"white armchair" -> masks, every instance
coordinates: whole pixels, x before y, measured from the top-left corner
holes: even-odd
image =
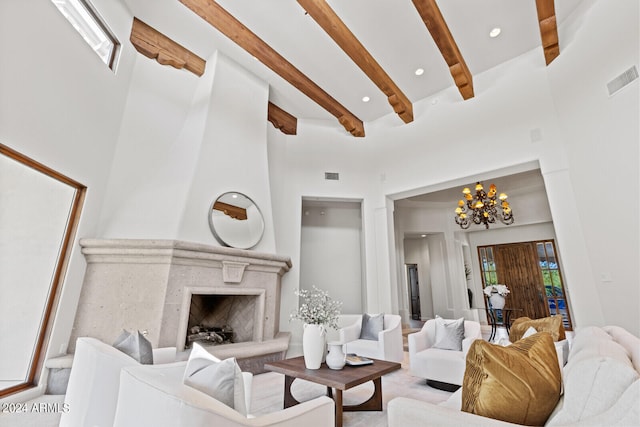
[[[115,415],[120,377],[120,371],[123,367],[140,365],[136,360],[114,347],[95,338],[87,337],[78,337],[76,344],[76,348],[65,399],[68,411],[62,413],[60,427],[112,427]],[[154,363],[163,364],[176,361],[176,347],[167,347],[153,350]]]
[[[360,339],[362,323],[362,315],[340,315],[340,323],[346,325],[339,330],[340,341],[345,344],[345,353],[355,353],[362,356],[383,360],[398,362],[402,362],[404,355],[403,348],[401,318],[399,315],[389,314],[384,314],[383,330],[378,333],[378,341],[372,340]]]
[[[480,322],[464,320],[464,338],[462,342],[462,351],[434,348],[436,332],[436,320],[432,319],[427,321],[419,332],[408,335],[410,373],[415,376],[425,378],[430,385],[440,388],[452,389],[446,385],[462,386],[466,363],[466,356],[472,342],[477,339],[482,339]]]

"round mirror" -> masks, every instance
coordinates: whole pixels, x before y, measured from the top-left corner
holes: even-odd
[[[242,249],[248,249],[256,245],[262,237],[264,230],[264,221],[261,212],[256,204],[248,197],[242,193],[234,192],[227,192],[218,197],[212,204],[209,213],[209,222],[211,230],[218,241],[222,244],[226,246]]]

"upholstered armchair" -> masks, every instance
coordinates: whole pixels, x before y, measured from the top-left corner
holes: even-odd
[[[436,330],[438,322],[447,323],[455,322],[455,320],[433,319],[427,321],[419,332],[408,335],[410,373],[415,376],[427,379],[428,384],[437,388],[450,390],[462,385],[466,364],[466,356],[472,342],[477,339],[482,339],[480,323],[475,321],[463,320],[464,332],[460,345],[460,350],[446,348],[451,346],[444,345],[436,346]]]
[[[141,365],[138,361],[112,346],[92,337],[79,337],[76,342],[76,348],[65,399],[68,410],[62,413],[60,427],[112,427],[117,403],[121,369],[127,366],[136,366]],[[175,362],[177,354],[175,347],[153,349],[153,360],[155,364],[166,364]]]
[[[375,329],[368,328],[363,335],[362,325],[363,317],[368,315],[340,315],[340,324],[346,325],[339,330],[339,338],[341,342],[345,344],[345,353],[355,353],[362,356],[383,360],[398,362],[402,362],[404,355],[403,350],[401,316],[392,314],[384,314],[381,328]],[[372,319],[377,316],[367,316]],[[369,334],[366,332],[374,332]]]

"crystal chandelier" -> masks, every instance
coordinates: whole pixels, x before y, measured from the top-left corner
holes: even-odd
[[[488,230],[490,224],[496,223],[496,219],[508,226],[514,222],[513,213],[506,199],[508,197],[505,193],[501,193],[496,198],[497,190],[495,185],[491,184],[488,192],[485,192],[482,184],[478,182],[475,188],[476,193],[474,198],[469,188],[464,188],[462,192],[465,200],[459,200],[458,205],[455,211],[456,215],[455,222],[463,229],[468,229],[472,222],[479,225],[483,223]]]

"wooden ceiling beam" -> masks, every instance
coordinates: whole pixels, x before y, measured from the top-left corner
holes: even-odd
[[[543,47],[546,64],[549,65],[555,58],[559,56],[559,42],[555,12],[554,0],[536,0],[536,5],[540,30],[542,46]]]
[[[412,103],[349,29],[325,0],[296,0],[308,13],[355,63],[376,85],[387,97],[389,102],[395,111],[406,124],[413,121]]]
[[[134,17],[130,37],[130,41],[138,52],[151,59],[155,59],[159,63],[163,65],[169,65],[178,69],[185,69],[199,76],[204,73],[206,61],[150,26],[138,19]]]
[[[363,122],[322,89],[244,25],[213,0],[181,0],[179,1],[219,31],[237,44],[287,81],[331,114],[336,117],[345,129],[353,135],[360,137],[364,136],[364,127]]]
[[[297,118],[269,101],[268,106],[268,121],[272,123],[275,128],[280,130],[283,133],[289,135],[297,135]]]
[[[452,77],[462,96],[466,100],[474,96],[472,75],[467,66],[447,25],[435,0],[412,0],[417,10],[446,62],[449,67]]]

